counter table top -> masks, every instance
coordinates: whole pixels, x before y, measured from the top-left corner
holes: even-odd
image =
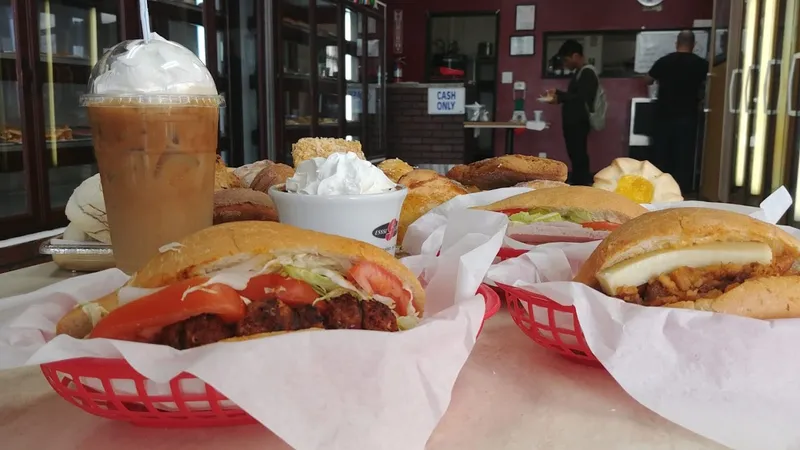
[[[562,358],[530,341],[515,325],[503,308],[497,315],[488,321],[455,386],[449,409],[428,442],[427,449],[526,450],[568,449],[658,450],[677,449],[686,450],[719,449],[723,447],[669,422],[648,410],[629,397],[603,369],[581,365]],[[224,428],[184,429],[160,429],[142,428],[89,415],[66,402],[51,390],[37,366],[0,372],[0,435],[3,449],[43,449],[132,450],[231,449],[283,449],[290,448],[268,430],[258,425]],[[72,276],[48,263],[0,275],[0,305],[5,297],[31,291]]]

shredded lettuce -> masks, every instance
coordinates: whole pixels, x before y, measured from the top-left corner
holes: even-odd
[[[319,295],[323,296],[329,292],[340,288],[337,284],[328,277],[315,273],[310,270],[290,265],[285,265],[282,271],[288,277],[308,283]]]
[[[527,224],[547,222],[552,222],[567,221],[579,224],[589,222],[594,222],[595,220],[591,213],[587,211],[577,210],[573,210],[563,214],[538,208],[534,208],[529,211],[516,213],[508,217],[513,222]]]

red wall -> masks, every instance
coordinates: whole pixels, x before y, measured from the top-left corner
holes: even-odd
[[[535,100],[544,90],[554,87],[564,89],[567,82],[563,80],[543,80],[541,76],[543,32],[555,31],[602,30],[649,28],[691,28],[694,19],[711,19],[713,0],[666,0],[661,12],[644,12],[635,0],[388,0],[390,10],[387,17],[390,22],[387,50],[391,60],[393,56],[393,9],[402,9],[404,18],[404,54],[405,58],[404,77],[406,81],[424,81],[427,12],[500,11],[500,40],[497,45],[499,60],[499,72],[512,71],[516,81],[526,81],[528,92],[525,110],[529,113],[534,109],[543,109],[546,120],[552,123],[550,129],[541,132],[527,131],[515,138],[515,152],[536,155],[540,152],[546,152],[548,157],[568,161],[561,133],[560,112],[556,106],[538,104]],[[600,79],[608,97],[609,107],[606,129],[590,136],[589,148],[593,170],[598,170],[609,164],[611,160],[627,153],[627,143],[630,103],[630,98],[646,96],[646,88],[640,79],[607,79]],[[516,4],[536,4],[535,56],[509,57],[509,37],[514,34]],[[509,120],[513,109],[511,85],[498,84],[497,120]],[[502,152],[504,140],[503,133],[496,133],[496,151]],[[515,34],[524,35],[531,32],[521,32]]]

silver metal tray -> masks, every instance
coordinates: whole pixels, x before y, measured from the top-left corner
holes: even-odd
[[[101,243],[89,242],[70,241],[61,239],[61,235],[45,241],[40,245],[40,254],[51,255],[109,256],[113,255],[112,249],[110,245]]]

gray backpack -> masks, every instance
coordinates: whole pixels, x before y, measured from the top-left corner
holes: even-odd
[[[599,131],[604,129],[606,124],[606,115],[608,107],[605,91],[600,83],[599,76],[596,69],[591,65],[585,65],[579,71],[578,76],[579,78],[584,69],[588,69],[592,71],[598,79],[598,86],[595,98],[593,104],[593,111],[589,111],[587,106],[587,112],[589,116],[590,127],[594,130]]]

